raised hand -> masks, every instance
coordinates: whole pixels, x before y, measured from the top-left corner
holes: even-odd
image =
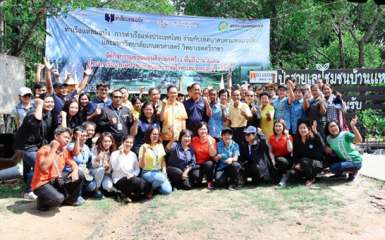
[[[66,78],[66,79],[70,79],[72,77],[72,73],[70,72],[68,72]]]
[[[308,92],[306,92],[304,96],[305,101],[306,99],[310,99],[310,93]]]
[[[100,133],[96,133],[94,137],[92,139],[92,143],[94,143],[95,144],[100,137],[102,135]]]
[[[145,86],[141,86],[140,89],[140,93],[143,93],[145,89]]]
[[[207,97],[203,97],[204,102],[207,104],[208,104],[208,100]]]
[[[86,65],[86,70],[82,69],[85,75],[89,75],[88,76],[92,74],[93,70],[91,67],[87,66]]]
[[[35,104],[36,106],[41,105],[43,105],[44,101],[43,100],[39,98],[35,98]]]
[[[314,134],[317,134],[317,122],[315,119],[313,122],[312,130]]]
[[[324,101],[322,94],[319,100],[320,107],[321,106],[323,105],[323,101]]]
[[[54,140],[53,140],[50,145],[51,145],[51,148],[55,150],[55,151],[59,149],[60,147],[60,143],[58,141]]]
[[[289,135],[289,131],[286,129],[285,128],[284,133],[285,135]]]
[[[167,101],[167,99],[163,99],[162,102],[164,108],[167,104],[168,99]]]
[[[112,118],[110,121],[110,125],[114,125],[117,124],[117,118]]]
[[[50,64],[49,59],[43,58],[44,63],[47,70],[51,70],[52,69],[54,64],[52,64],[54,63]]]
[[[225,109],[225,105],[221,104],[221,110],[223,111]]]
[[[266,115],[268,118],[272,118],[271,117],[270,111],[267,111]]]
[[[59,77],[60,75],[59,71],[57,70],[59,69],[52,69],[52,71],[54,75],[54,76]]]
[[[75,138],[78,139],[81,137],[81,133],[83,132],[79,131],[76,131],[75,134]]]
[[[355,127],[356,123],[357,124],[358,117],[359,116],[355,115],[355,118],[352,119],[350,124],[352,128]]]
[[[175,132],[173,135],[173,139],[174,141],[178,141],[178,136]]]
[[[251,111],[253,115],[254,113],[254,116],[257,112],[257,110],[255,106],[254,106]]]
[[[37,69],[41,71],[45,66],[42,64],[38,64]]]
[[[228,82],[231,78],[231,73],[228,73],[227,76],[227,80]]]
[[[100,115],[101,113],[101,109],[99,105],[97,105],[97,107],[95,111],[96,115]]]
[[[341,93],[337,91],[336,94],[336,96],[341,97],[342,99],[342,97]]]

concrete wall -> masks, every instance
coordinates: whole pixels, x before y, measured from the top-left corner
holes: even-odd
[[[0,54],[0,114],[11,114],[12,108],[16,106],[19,102],[18,96],[18,92],[19,88],[25,86],[25,60],[21,58],[16,57],[3,54]]]

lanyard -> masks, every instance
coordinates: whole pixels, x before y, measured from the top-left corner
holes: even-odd
[[[111,104],[111,108],[115,114],[118,118],[117,121],[118,119],[118,123],[120,123],[121,107],[118,111],[119,113],[119,115],[118,115],[112,105]]]
[[[156,153],[151,147],[151,145],[149,149],[153,152],[156,157],[157,162],[158,160],[158,149],[159,148],[155,147],[156,149]]]

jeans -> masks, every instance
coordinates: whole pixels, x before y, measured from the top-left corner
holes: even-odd
[[[331,164],[330,168],[329,168],[331,172],[337,175],[341,175],[345,172],[355,172],[361,169],[362,163],[360,163],[356,164],[351,162],[346,161],[342,162],[336,163],[332,165]]]
[[[110,173],[105,173],[105,168],[103,167],[99,167],[101,168],[94,168],[90,170],[91,175],[94,177],[94,180],[96,184],[96,187],[99,188],[102,186],[104,190],[109,190],[113,187],[113,183],[112,178]]]
[[[225,187],[227,183],[227,179],[229,175],[230,177],[230,184],[236,184],[238,181],[238,175],[240,168],[240,164],[237,162],[232,162],[232,164],[228,166],[223,169],[219,170],[216,171],[215,176],[215,183],[217,187]]]
[[[37,152],[27,152],[27,150],[24,154],[23,159],[23,165],[26,165],[24,166],[23,167],[23,171],[25,171],[32,168],[26,175],[26,188],[25,192],[28,193],[32,191],[31,186],[30,187],[33,177],[34,173],[33,168],[34,170],[36,160],[36,156]]]
[[[167,178],[167,174],[162,172],[161,170],[143,170],[141,175],[143,179],[152,185],[152,190],[157,190],[161,193],[166,195],[170,194],[172,190],[171,185]]]
[[[87,181],[85,179],[80,190],[79,195],[80,196],[82,196],[82,192],[93,192],[95,190],[96,186],[96,182],[94,180],[90,181]]]
[[[190,177],[189,178],[190,173],[189,171],[188,177],[184,180],[182,180],[182,176],[183,172],[180,168],[174,167],[168,167],[167,169],[167,173],[171,181],[171,185],[176,188],[180,188],[184,190],[191,190],[193,185],[193,183]]]
[[[190,176],[192,181],[196,183],[202,183],[203,175],[206,175],[207,182],[212,182],[214,177],[214,173],[216,165],[216,163],[215,162],[211,160],[207,160],[207,161],[201,164],[196,164],[192,170],[190,172]]]
[[[64,195],[60,191],[60,187],[56,179],[52,179],[51,181],[37,188],[32,192],[36,195],[41,199],[42,205],[48,207],[52,207],[61,205],[64,200]],[[77,181],[66,184],[67,189],[70,195],[67,201],[73,203],[77,201],[79,194],[81,186],[84,180],[84,175],[82,171],[78,171],[79,178]],[[63,172],[62,174],[63,178],[67,177],[69,174],[69,172]]]

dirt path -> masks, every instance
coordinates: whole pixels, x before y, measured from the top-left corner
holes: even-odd
[[[385,211],[370,202],[374,199],[367,194],[380,187],[379,182],[360,176],[359,181],[351,185],[345,184],[341,181],[333,182],[323,178],[317,180],[317,185],[311,188],[307,188],[296,185],[284,188],[275,188],[273,184],[258,189],[247,187],[238,191],[217,190],[211,191],[204,189],[200,189],[187,192],[183,191],[177,191],[168,196],[157,196],[150,201],[123,206],[111,197],[101,201],[89,200],[84,206],[76,208],[67,206],[53,209],[48,212],[37,212],[35,201],[27,201],[20,198],[0,198],[0,239],[139,239],[325,239],[385,239]]]

